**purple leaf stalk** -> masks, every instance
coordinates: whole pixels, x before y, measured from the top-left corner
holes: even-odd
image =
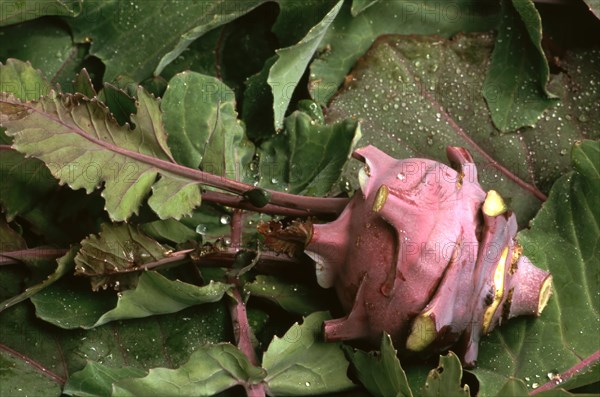
[[[359,175],[360,188],[337,219],[330,223],[312,225],[306,236],[305,251],[316,263],[317,280],[323,288],[334,288],[348,316],[324,322],[325,338],[331,341],[361,339],[377,344],[383,331],[390,334],[401,356],[426,355],[452,348],[461,358],[465,366],[475,366],[480,338],[511,318],[522,315],[540,315],[551,294],[551,274],[532,265],[515,238],[517,231],[516,217],[507,207],[499,194],[492,190],[486,193],[479,184],[475,164],[467,150],[457,147],[448,147],[447,154],[452,167],[427,159],[395,160],[372,145],[355,151],[354,157],[366,163]]]

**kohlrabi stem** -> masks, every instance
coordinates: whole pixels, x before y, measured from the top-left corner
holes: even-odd
[[[58,258],[64,255],[68,252],[68,249],[45,247],[37,247],[35,248],[4,252],[0,252],[0,266],[5,265],[9,265],[21,263],[24,259],[51,259]]]
[[[310,211],[299,209],[295,209],[283,207],[271,204],[268,204],[263,207],[257,207],[253,205],[248,201],[242,197],[220,192],[210,191],[206,191],[202,193],[202,200],[229,207],[257,212],[274,215],[297,216],[304,216],[311,215]],[[329,199],[332,200],[341,200],[339,199]]]

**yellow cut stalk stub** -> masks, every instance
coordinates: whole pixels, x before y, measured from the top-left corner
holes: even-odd
[[[409,351],[419,352],[425,349],[433,342],[434,342],[437,336],[435,321],[429,314],[425,313],[416,317],[413,323],[409,337],[408,337],[406,346]]]
[[[505,247],[502,253],[494,274],[494,289],[495,291],[493,300],[489,307],[485,310],[483,318],[483,329],[484,335],[488,333],[491,327],[493,317],[501,302],[504,294],[504,282],[506,263],[509,247]]]
[[[374,212],[378,212],[382,209],[386,202],[389,194],[389,190],[388,186],[384,185],[381,185],[377,192],[376,197],[375,197],[372,209]]]
[[[490,190],[487,194],[483,206],[483,212],[485,215],[494,217],[504,213],[508,210],[508,209],[502,197],[494,190]]]

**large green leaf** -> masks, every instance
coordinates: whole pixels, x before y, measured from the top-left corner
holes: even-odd
[[[387,333],[384,333],[381,344],[379,353],[367,353],[360,350],[346,349],[347,354],[350,360],[356,369],[357,376],[360,381],[371,394],[376,397],[386,397],[390,396],[405,397],[412,397],[413,394],[411,390],[405,373],[397,356],[390,337]]]
[[[294,90],[327,31],[337,15],[344,1],[340,0],[323,19],[323,20],[316,25],[295,45],[277,50],[278,57],[269,72],[268,83],[272,89],[274,101],[273,105],[274,113],[274,123],[276,130],[281,129],[286,111],[290,102]]]
[[[158,75],[170,63],[180,55],[193,41],[209,31],[230,21],[246,13],[261,4],[265,0],[244,0],[235,2],[204,0],[192,2],[183,0],[169,2],[151,1],[135,2],[113,0],[98,2],[85,2],[82,13],[78,17],[67,20],[74,31],[75,42],[92,42],[90,53],[100,58],[106,65],[105,80],[110,81],[121,74],[130,76],[136,81],[141,81],[153,74]]]
[[[553,276],[554,293],[540,318],[521,318],[512,320],[481,342],[478,367],[473,371],[481,382],[480,393],[483,397],[494,395],[511,376],[524,379],[530,389],[547,381],[549,376],[563,372],[600,349],[598,314],[600,310],[600,302],[597,298],[600,287],[600,257],[598,249],[600,240],[600,142],[585,141],[575,145],[572,152],[573,164],[575,171],[560,178],[555,184],[547,201],[531,224],[531,229],[520,232],[518,238],[524,248],[524,252],[537,266],[549,270]]]
[[[89,45],[85,44],[74,44],[68,28],[61,23],[51,19],[41,19],[0,29],[3,44],[0,48],[0,61],[14,58],[28,61],[36,68],[41,70],[45,77],[53,84],[59,83],[63,91],[72,91],[72,81],[76,74],[83,66]],[[26,1],[22,3],[30,4],[35,2]],[[0,91],[6,91],[3,86]]]
[[[137,127],[132,133],[127,126],[119,126],[102,103],[75,95],[53,93],[37,102],[22,102],[11,96],[4,95],[0,98],[1,122],[8,134],[15,137],[14,147],[21,152],[42,159],[49,167],[54,176],[74,189],[84,188],[88,194],[104,183],[103,197],[106,201],[106,209],[113,220],[125,220],[137,211],[144,198],[152,188],[153,192],[148,203],[161,218],[171,217],[178,218],[191,212],[200,202],[200,190],[196,182],[163,169],[176,167],[166,142],[167,138],[162,125],[158,102],[139,87],[137,103],[137,113],[132,119]],[[154,182],[159,172],[162,178]]]
[[[66,330],[51,326],[35,317],[32,306],[25,301],[0,313],[0,355],[2,362],[2,380],[0,384],[0,394],[4,396],[60,396],[62,387],[66,380],[90,363],[100,363],[110,368],[126,368],[122,373],[126,374],[133,370],[138,372],[157,367],[177,367],[188,361],[190,353],[206,343],[214,343],[230,339],[230,333],[226,326],[228,315],[226,305],[219,303],[196,306],[177,313],[112,323],[92,330]],[[17,273],[4,267],[0,275],[0,299],[5,299],[19,292],[22,279]],[[96,388],[95,380],[88,378],[84,385],[76,381],[82,377],[78,374],[68,386],[78,396],[90,391],[86,386]],[[106,301],[113,293],[104,292],[91,295],[97,301]],[[70,290],[81,288],[72,278],[64,286]],[[77,310],[74,299],[61,302],[70,310]],[[82,285],[88,292],[90,286]]]
[[[234,92],[217,78],[193,72],[184,72],[172,78],[165,93],[161,104],[165,125],[169,133],[168,141],[177,163],[193,168],[199,168],[214,174],[238,180],[244,179],[248,165],[254,153],[254,145],[245,138],[244,129],[237,117]]]
[[[599,19],[600,19],[600,1],[598,0],[584,0],[585,2],[588,6],[591,12]]]
[[[285,120],[285,130],[268,141],[261,146],[259,167],[260,173],[260,186],[271,189],[284,190],[296,194],[322,196],[327,194],[339,177],[342,170],[354,147],[361,136],[360,128],[356,121],[348,119],[334,124],[324,125],[304,112],[296,111]]]
[[[41,161],[34,159],[29,159],[15,151],[3,151],[0,157],[0,201],[9,220],[19,214],[24,213],[31,209],[50,192],[55,189],[57,185],[55,180]],[[5,65],[0,63],[0,90],[11,94],[22,100],[37,100],[40,96],[45,95],[50,91],[50,85],[43,77],[40,71],[34,69],[30,64],[14,59],[8,59]],[[0,130],[0,144],[11,144],[10,138]]]
[[[212,281],[204,286],[197,286],[176,280],[171,280],[156,272],[145,272],[140,276],[137,288],[120,293],[115,305],[115,299],[104,295],[100,295],[76,288],[69,288],[69,283],[58,283],[44,290],[31,298],[36,308],[36,315],[48,322],[65,329],[81,328],[88,329],[102,325],[112,321],[137,318],[142,318],[162,314],[175,313],[191,306],[219,301],[230,287],[230,285]]]
[[[498,129],[504,132],[508,132],[524,126],[533,126],[547,108],[556,103],[555,96],[549,93],[546,87],[549,77],[549,69],[544,52],[541,46],[542,32],[540,16],[531,0],[512,0],[512,4],[507,0],[503,3],[503,13],[483,90],[494,123]]]
[[[0,14],[0,26],[19,23],[34,19],[52,15],[73,16],[78,15],[81,11],[83,0],[29,0],[27,1],[21,1],[3,2]]]
[[[339,343],[327,343],[322,340],[322,325],[323,321],[330,318],[326,312],[316,312],[305,318],[302,326],[297,323],[290,328],[282,338],[275,337],[263,356],[263,366],[268,374],[265,379],[270,395],[311,395],[336,392],[353,388],[354,384],[345,376],[348,365]]]
[[[470,0],[453,1],[448,3],[429,0],[406,1],[402,0],[386,0],[374,4],[355,17],[352,16],[349,2],[345,5],[321,42],[317,58],[310,66],[309,88],[312,98],[318,103],[324,106],[331,99],[358,58],[362,56],[379,36],[386,34],[435,34],[445,36],[467,31],[485,31],[495,28],[498,16],[498,6],[496,2],[474,2]]]
[[[265,375],[264,370],[253,366],[245,355],[231,344],[219,344],[217,345],[209,345],[198,350],[191,355],[189,361],[177,369],[157,368],[151,369],[148,375],[142,378],[135,378],[118,381],[114,384],[112,396],[147,396],[151,395],[170,396],[212,396],[222,391],[239,384],[255,384],[261,381]]]
[[[362,145],[373,144],[396,158],[426,157],[446,163],[445,146],[462,146],[470,151],[477,163],[479,179],[485,189],[494,189],[510,200],[510,205],[517,215],[520,225],[524,226],[536,213],[553,181],[571,168],[567,154],[572,144],[583,136],[600,137],[600,122],[591,109],[598,109],[600,91],[589,85],[585,85],[584,79],[597,79],[600,73],[591,65],[600,61],[600,52],[591,51],[565,57],[565,64],[573,73],[554,76],[551,88],[561,95],[562,103],[545,113],[535,128],[529,128],[507,135],[501,135],[491,122],[488,109],[480,93],[484,77],[483,73],[489,61],[493,38],[488,34],[467,34],[447,40],[436,37],[390,36],[381,39],[357,65],[345,87],[332,102],[327,113],[330,122],[353,117],[361,120]],[[359,163],[348,164],[344,176],[356,187],[356,175]]]

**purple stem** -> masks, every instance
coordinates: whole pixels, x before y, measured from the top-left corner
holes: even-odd
[[[233,300],[230,305],[230,314],[232,321],[234,335],[238,349],[245,354],[251,364],[258,366],[259,364],[252,342],[252,331],[249,324],[247,315],[246,306],[241,295],[239,279],[233,276],[229,276],[227,280],[235,286],[232,291],[232,296]],[[232,213],[231,228],[231,242],[233,249],[237,251],[241,246],[242,242],[243,222],[243,211],[237,210]],[[265,397],[266,394],[263,382],[256,384],[243,384],[248,397]]]
[[[14,251],[4,252],[0,252],[0,266],[16,264],[21,263],[25,259],[51,259],[60,257],[66,254],[69,251],[66,249],[43,247],[34,248]]]
[[[596,362],[600,361],[600,349],[591,355],[564,372],[558,375],[556,379],[551,380],[539,387],[529,393],[530,396],[540,393],[544,391],[552,389],[556,387],[561,383],[566,381],[586,368],[592,365]],[[557,379],[559,383],[557,383]]]

